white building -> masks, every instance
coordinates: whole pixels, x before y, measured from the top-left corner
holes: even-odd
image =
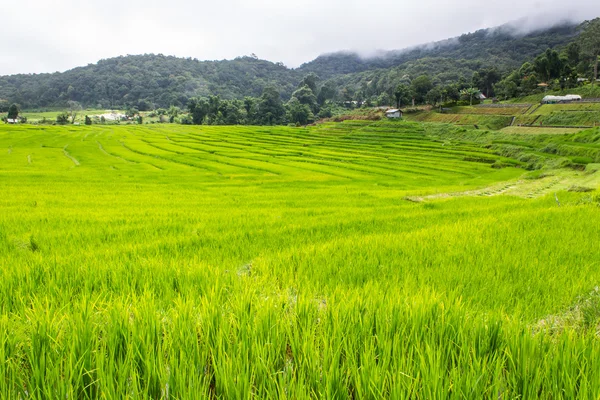
[[[398,109],[390,109],[385,112],[387,118],[402,118],[402,111]]]
[[[581,101],[582,97],[579,95],[574,95],[556,96],[548,95],[543,98],[542,101],[543,104],[566,103],[565,102]]]
[[[6,123],[11,124],[16,124],[18,123],[18,119],[6,119]]]

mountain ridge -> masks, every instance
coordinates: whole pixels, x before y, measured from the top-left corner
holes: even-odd
[[[184,58],[159,54],[129,55],[100,60],[96,63],[78,67],[62,72],[34,74],[19,74],[0,76],[0,100],[18,103],[25,108],[61,106],[71,99],[88,107],[109,108],[135,106],[141,109],[173,105],[184,106],[191,97],[218,95],[225,99],[241,99],[246,96],[259,96],[265,86],[274,86],[285,100],[290,97],[305,74],[314,73],[324,81],[331,81],[340,91],[343,85],[362,85],[366,74],[385,75],[409,73],[414,74],[420,70],[444,81],[456,80],[484,66],[494,66],[504,72],[517,67],[546,49],[564,46],[578,34],[578,23],[564,23],[518,36],[513,35],[514,29],[507,24],[498,27],[483,29],[456,37],[405,49],[378,52],[378,56],[365,58],[354,52],[343,51],[322,55],[294,69],[281,64],[248,56],[238,57],[232,60],[199,61],[190,57]],[[453,74],[447,70],[458,69],[461,73]]]

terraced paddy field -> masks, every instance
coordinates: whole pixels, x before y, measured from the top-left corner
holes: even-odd
[[[600,198],[598,194],[598,129],[565,137],[514,134],[504,141],[502,134],[426,124],[348,121],[309,128],[261,127],[192,127],[171,125],[64,127],[0,126],[0,368],[0,398],[177,398],[342,398],[597,398],[600,394],[600,342],[598,336],[600,309]],[[575,162],[576,169],[550,168]]]
[[[519,127],[551,127],[565,129],[573,129],[579,131],[592,127],[600,126],[600,103],[584,103],[556,104],[522,104],[486,105],[455,107],[444,113],[439,113],[435,111],[406,114],[406,119],[422,122],[450,123],[458,125],[465,125],[476,126],[487,129],[497,129]]]
[[[518,126],[510,126],[505,128],[501,129],[501,132],[508,134],[517,134],[550,135],[554,135],[575,134],[583,130],[579,128],[557,128],[545,126],[538,127]]]

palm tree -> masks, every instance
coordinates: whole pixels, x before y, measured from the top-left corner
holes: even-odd
[[[470,105],[472,105],[474,96],[480,93],[481,92],[477,89],[472,87],[468,88],[467,88],[460,91],[460,95],[463,97],[471,99],[470,100]]]

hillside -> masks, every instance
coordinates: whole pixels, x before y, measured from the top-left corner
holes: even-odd
[[[87,107],[112,108],[130,105],[138,106],[142,110],[154,107],[167,107],[171,105],[183,106],[190,97],[214,94],[226,99],[241,98],[245,96],[259,96],[266,85],[273,85],[285,97],[289,98],[299,79],[297,73],[280,64],[248,57],[240,57],[233,60],[213,61],[199,61],[194,59],[169,56],[148,54],[149,55],[132,55],[102,60],[95,64],[77,68],[62,73],[17,75],[0,77],[0,98],[18,103],[27,108],[59,106],[70,100],[78,101]]]
[[[312,72],[318,75],[322,82],[329,80],[338,100],[346,99],[348,93],[362,91],[368,96],[378,95],[389,90],[391,84],[405,75],[414,76],[427,73],[436,81],[442,83],[455,82],[462,78],[470,79],[473,73],[485,67],[494,66],[503,72],[518,67],[523,61],[531,59],[548,48],[565,45],[577,35],[578,27],[570,23],[516,37],[510,25],[482,30],[455,38],[411,49],[385,52],[374,58],[363,59],[354,53],[339,53],[321,56],[297,69],[290,69],[281,64],[249,57],[240,57],[233,60],[209,61],[150,54],[112,58],[61,73],[43,74],[25,74],[0,77],[0,99],[6,103],[18,103],[24,108],[62,107],[70,100],[79,102],[86,107],[110,109],[134,106],[142,110],[173,105],[184,107],[190,97],[218,95],[225,99],[240,99],[246,96],[258,97],[266,85],[274,86],[284,99],[289,99],[302,77]]]
[[[381,51],[376,57],[362,58],[359,54],[351,52],[342,52],[323,55],[312,61],[301,66],[299,70],[306,73],[313,72],[323,78],[329,78],[343,74],[353,73],[376,69],[385,69],[426,58],[461,60],[476,60],[487,65],[492,65],[505,70],[516,68],[523,62],[533,58],[548,48],[552,48],[566,44],[578,34],[578,25],[570,23],[565,23],[547,29],[539,30],[523,35],[515,34],[515,28],[511,23],[495,28],[483,29],[457,37],[410,49],[387,51]]]

